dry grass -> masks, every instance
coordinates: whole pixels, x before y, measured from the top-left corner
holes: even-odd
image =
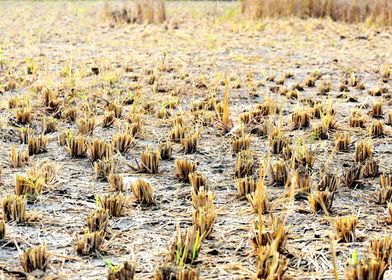
[[[3,219],[6,221],[14,221],[22,223],[26,221],[27,220],[26,211],[26,201],[24,197],[22,196],[13,195],[9,196],[7,195],[3,197],[2,201]]]
[[[310,206],[313,212],[317,213],[321,211],[322,211],[327,215],[329,214],[332,206],[333,198],[333,192],[332,194],[328,192],[318,191],[314,191],[313,193],[309,195],[308,200]]]
[[[206,181],[206,177],[202,174],[198,172],[192,172],[188,174],[189,183],[190,183],[192,190],[192,192],[196,193],[196,194],[202,189],[208,190],[207,182]]]
[[[239,152],[237,156],[236,155],[235,173],[235,177],[238,178],[242,178],[247,176],[251,176],[253,174],[255,163],[252,152],[248,150],[244,150],[244,151]]]
[[[90,160],[94,162],[98,160],[108,160],[112,159],[112,155],[113,151],[111,144],[106,143],[99,139],[93,139],[93,141],[87,145],[87,152],[90,159]]]
[[[9,156],[10,158],[10,164],[12,168],[15,168],[24,166],[28,164],[29,159],[29,155],[27,151],[23,150],[17,150],[15,146],[12,146],[11,149]]]
[[[356,238],[355,230],[358,222],[358,218],[355,216],[350,216],[348,217],[341,217],[335,218],[335,226],[337,238],[341,241],[346,242],[355,242]]]
[[[132,6],[133,7],[124,7],[121,9],[111,8],[107,2],[102,13],[102,18],[113,22],[117,24],[132,23],[136,23],[143,24],[141,23],[152,24],[152,23],[159,24],[165,22],[166,18],[166,12],[164,0],[136,0]]]
[[[351,23],[368,22],[386,25],[392,25],[392,3],[387,0],[371,0],[357,1],[335,0],[249,0],[242,0],[241,7],[242,12],[252,18],[269,17],[281,17],[296,16],[302,18],[312,17],[321,18],[330,18],[335,21],[343,21]]]
[[[347,280],[359,280],[363,279],[372,280],[384,279],[384,274],[389,265],[382,260],[368,258],[370,259],[362,260],[352,263],[348,263],[345,270],[345,276]]]
[[[4,220],[0,220],[0,240],[3,240],[5,238],[6,234],[6,224]]]
[[[100,231],[107,231],[109,222],[109,214],[107,209],[102,209],[102,208],[91,212],[86,216],[85,221],[86,219],[87,228],[89,232]]]
[[[102,251],[101,250],[103,245],[105,233],[102,231],[96,231],[92,232],[88,232],[82,237],[78,239],[75,243],[74,247],[77,254],[82,255],[87,255]]]
[[[102,195],[99,199],[99,204],[102,208],[107,210],[110,216],[119,217],[122,215],[125,209],[127,201],[127,198],[121,193],[115,193],[117,194],[109,195]]]
[[[108,275],[108,280],[132,280],[135,278],[136,266],[136,262],[126,261],[120,265],[110,268]]]
[[[108,175],[108,179],[107,177],[110,186],[110,190],[112,191],[123,192],[125,191],[125,186],[123,180],[123,176],[118,174],[114,174],[112,173]]]
[[[115,164],[113,160],[111,159],[105,159],[103,160],[99,160],[94,162],[93,165],[93,169],[95,174],[95,178],[98,180],[103,181],[107,181],[109,175],[115,172]]]
[[[36,269],[39,269],[45,271],[48,265],[49,256],[46,245],[40,245],[35,247],[27,249],[20,254],[20,262],[23,269],[26,273],[32,272]]]
[[[189,174],[196,171],[196,164],[190,161],[182,159],[176,159],[174,165],[175,163],[175,175],[180,181],[189,182]]]
[[[87,154],[87,144],[85,139],[84,136],[81,136],[73,137],[69,134],[67,139],[66,137],[65,140],[66,149],[69,155],[74,158],[78,158],[85,157]]]
[[[48,137],[41,135],[37,136],[32,136],[28,138],[28,147],[29,155],[33,155],[43,153],[47,151]]]
[[[157,174],[159,170],[160,156],[160,151],[161,150],[157,149],[153,152],[148,146],[145,151],[142,152],[140,157],[141,167],[141,171],[151,174]]]
[[[154,190],[150,183],[144,180],[139,178],[132,186],[132,191],[137,201],[144,204],[148,205],[152,205],[154,202]]]
[[[385,263],[390,265],[392,260],[392,240],[390,236],[385,236],[383,237],[370,240],[370,243],[369,252],[373,254],[373,255],[376,259],[385,261]]]
[[[144,10],[142,6],[154,3],[148,0],[126,4],[111,2],[106,23],[97,17],[102,8],[103,3],[65,2],[52,4],[0,2],[4,43],[0,55],[0,153],[3,157],[0,167],[0,186],[2,190],[0,221],[0,266],[5,279],[22,276],[17,260],[18,248],[26,249],[43,242],[49,246],[51,259],[45,272],[34,271],[26,277],[44,278],[173,279],[315,279],[344,278],[344,272],[353,279],[370,271],[379,277],[390,278],[391,270],[384,270],[391,262],[392,187],[390,154],[392,113],[390,50],[391,28],[361,24],[344,24],[322,19],[267,19],[253,21],[237,16],[237,4],[228,2],[200,3],[180,1],[167,3],[171,20],[163,24],[144,24],[163,20],[155,8]],[[362,260],[344,265],[353,249]],[[142,4],[135,17],[132,5]],[[318,0],[309,1],[308,5],[318,5]],[[279,2],[263,1],[277,6]]]

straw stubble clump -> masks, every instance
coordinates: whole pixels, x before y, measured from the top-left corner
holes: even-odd
[[[191,186],[193,192],[198,193],[200,189],[201,190],[203,189],[208,190],[207,182],[206,177],[202,174],[198,172],[192,172],[188,174],[188,176],[189,182]]]
[[[113,160],[114,159],[105,159],[103,160],[99,160],[94,162],[93,165],[93,170],[95,174],[95,178],[100,181],[107,181],[110,174],[114,173],[115,169],[115,164]]]
[[[163,143],[159,146],[160,154],[160,159],[163,160],[168,160],[172,159],[173,149],[173,143],[169,141],[168,141],[164,143]]]
[[[3,241],[6,236],[6,232],[7,228],[6,224],[4,220],[0,220],[0,242],[2,239]]]
[[[112,158],[112,145],[104,142],[102,140],[98,139],[92,139],[94,140],[87,144],[87,153],[91,161],[96,162],[94,161],[101,160],[108,160]]]
[[[250,176],[253,174],[255,162],[253,156],[252,152],[248,150],[244,150],[244,151],[239,152],[236,157],[235,168],[235,177],[238,178],[242,178],[246,176]]]
[[[24,150],[17,150],[15,146],[12,146],[9,154],[10,166],[13,168],[22,167],[28,164],[29,159],[29,155],[28,151]]]
[[[389,236],[382,236],[384,237],[376,238],[372,238],[370,241],[369,252],[373,255],[375,259],[385,261],[385,263],[391,265],[392,261],[392,238]]]
[[[196,152],[197,150],[198,142],[200,137],[200,133],[201,132],[197,131],[192,134],[187,136],[182,139],[181,140],[181,144],[183,147],[184,152],[187,154],[191,154]]]
[[[318,213],[322,211],[323,213],[328,215],[330,213],[333,201],[334,193],[331,193],[327,191],[315,191],[308,196],[308,201],[311,208],[313,212]]]
[[[156,280],[178,279],[185,280],[199,280],[199,272],[192,268],[188,267],[182,268],[183,269],[173,267],[170,265],[166,265],[158,268],[154,273],[153,279]]]
[[[32,155],[43,153],[47,151],[48,137],[41,135],[37,136],[32,136],[28,138],[28,149],[30,157]]]
[[[81,158],[86,156],[87,154],[87,143],[84,136],[80,136],[72,137],[70,134],[66,140],[66,150],[69,155],[73,158]]]
[[[119,134],[115,134],[112,138],[112,145],[114,149],[122,153],[126,153],[130,151],[133,141],[133,139],[131,135],[127,133],[117,133]]]
[[[93,232],[86,232],[83,236],[78,238],[75,243],[74,247],[77,254],[81,255],[85,255],[94,254],[97,252],[101,252],[104,241],[105,233],[102,231],[95,231]]]
[[[198,192],[197,194],[193,192],[192,195],[193,213],[192,220],[194,225],[196,229],[200,234],[202,240],[208,236],[211,232],[217,216],[216,209],[214,203],[214,195],[210,192],[208,192],[203,189]]]
[[[353,263],[348,262],[345,269],[345,276],[347,280],[358,280],[362,279],[375,280],[384,279],[384,274],[388,268],[388,264],[383,261],[383,260],[371,258],[366,258],[368,259],[356,261]]]
[[[392,175],[389,173],[384,173],[380,175],[379,180],[380,188],[377,193],[376,191],[377,198],[377,202],[381,204],[386,204],[392,201]]]
[[[81,134],[92,134],[94,130],[96,125],[96,121],[95,117],[86,117],[84,118],[78,118],[76,121],[76,125],[78,129]]]
[[[345,217],[341,217],[335,218],[335,225],[336,235],[339,241],[350,243],[351,242],[355,242],[356,238],[355,230],[358,222],[358,218],[355,216],[349,216]]]
[[[19,196],[25,196],[25,194],[28,198],[33,197],[35,197],[41,194],[43,186],[44,186],[45,182],[44,178],[40,177],[27,177],[20,175],[17,174],[15,177],[15,194]]]
[[[189,161],[185,159],[176,159],[174,164],[175,166],[175,176],[181,181],[185,182],[189,182],[189,174],[196,171],[196,164],[193,162]]]
[[[254,191],[247,194],[246,195],[246,196],[254,211],[260,214],[268,213],[270,210],[270,203],[268,195],[266,188],[264,184],[264,180],[262,167],[262,163],[260,162],[259,170],[258,175],[258,180],[256,184],[255,189]]]
[[[388,225],[392,224],[392,203],[388,203],[387,206],[386,213],[387,211],[387,216],[385,220]]]
[[[175,260],[176,265],[180,267],[184,266],[186,264],[192,264],[197,258],[200,252],[201,248],[200,232],[195,226],[191,226],[184,231],[181,231],[180,227],[177,224],[177,228],[170,252],[172,260]]]
[[[239,196],[242,197],[246,196],[248,194],[253,193],[256,189],[256,182],[253,177],[251,177],[245,176],[244,178],[240,178],[236,180],[236,186]]]
[[[239,152],[244,150],[248,150],[250,145],[250,136],[248,135],[244,135],[238,138],[239,139],[234,139],[232,143],[232,148],[233,154],[237,154]]]
[[[141,166],[141,170],[146,173],[153,174],[157,174],[159,170],[160,156],[160,150],[158,149],[154,151],[153,151],[148,148],[146,150],[142,152],[140,158]]]
[[[107,280],[132,280],[135,278],[136,268],[136,263],[132,261],[124,261],[122,264],[118,265],[111,269],[109,269],[108,276]]]
[[[21,265],[24,271],[28,273],[29,273],[37,269],[44,271],[46,271],[46,269],[49,263],[49,253],[47,250],[47,246],[42,244],[25,250],[19,255]]]
[[[107,178],[109,183],[110,189],[110,191],[122,192],[126,191],[125,190],[124,180],[122,175],[118,174],[110,173]]]
[[[112,195],[102,195],[99,199],[99,204],[102,208],[107,210],[109,215],[115,217],[119,217],[123,215],[126,206],[127,200],[126,196],[123,195],[125,194],[120,193],[116,193]]]
[[[142,24],[163,24],[166,20],[166,11],[165,4],[164,0],[137,0],[129,7],[125,7],[121,9],[111,8],[107,2],[102,13],[102,19],[111,21],[114,24],[136,24],[134,23]]]
[[[26,209],[26,201],[24,197],[23,196],[13,195],[7,195],[3,197],[2,201],[3,219],[6,221],[15,221],[21,223],[25,222],[27,220]]]
[[[140,202],[140,203],[148,205],[152,205],[154,202],[154,190],[150,183],[147,181],[140,178],[133,183],[132,187],[132,191],[135,197],[136,201]]]

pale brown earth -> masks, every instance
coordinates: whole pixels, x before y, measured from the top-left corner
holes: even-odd
[[[230,94],[230,119],[237,124],[239,113],[249,110],[270,96],[281,109],[285,132],[295,144],[302,135],[312,135],[312,129],[292,130],[290,113],[295,108],[307,106],[303,99],[327,101],[328,97],[317,95],[317,88],[306,88],[297,99],[289,99],[269,90],[275,83],[265,81],[265,75],[280,75],[292,70],[295,76],[285,81],[284,88],[303,80],[311,71],[318,70],[323,74],[321,80],[332,80],[330,99],[335,110],[338,131],[351,131],[353,143],[349,153],[335,153],[332,142],[334,131],[330,131],[330,140],[313,140],[312,147],[317,155],[312,180],[317,185],[320,165],[328,160],[330,169],[341,175],[343,164],[353,163],[354,142],[366,138],[366,130],[348,128],[348,118],[351,108],[358,107],[364,112],[368,126],[372,119],[367,113],[370,102],[383,98],[384,118],[391,109],[390,96],[372,97],[366,93],[378,83],[380,67],[386,63],[392,64],[392,30],[387,28],[335,23],[328,20],[306,20],[292,19],[248,21],[234,14],[235,4],[197,3],[168,3],[168,23],[161,25],[111,25],[100,18],[103,2],[0,2],[0,86],[7,83],[9,75],[26,80],[14,90],[1,93],[1,162],[3,167],[1,194],[12,193],[15,174],[23,174],[28,167],[11,169],[8,162],[8,153],[12,144],[19,145],[13,110],[7,109],[10,96],[22,96],[34,104],[35,119],[31,125],[36,133],[40,132],[39,101],[28,89],[36,85],[43,85],[68,95],[73,87],[84,96],[79,101],[93,102],[91,96],[110,92],[119,97],[134,93],[140,77],[142,102],[153,101],[157,109],[172,94],[180,99],[175,112],[182,112],[190,127],[192,118],[189,112],[191,101],[205,98],[217,84],[216,99],[223,100],[222,80],[226,72],[232,78]],[[77,257],[73,248],[75,236],[83,234],[84,218],[95,206],[95,196],[108,192],[108,182],[96,182],[89,159],[71,159],[57,141],[58,132],[49,134],[48,152],[34,156],[29,165],[45,160],[54,161],[59,167],[58,182],[44,190],[36,203],[27,205],[27,210],[36,218],[25,224],[8,223],[7,239],[0,243],[0,268],[9,271],[21,271],[15,241],[21,249],[44,242],[51,252],[69,257],[54,256],[46,273],[34,272],[39,279],[105,279],[108,269],[103,258],[116,262],[133,256],[137,261],[136,279],[149,279],[164,259],[172,241],[177,221],[183,229],[192,223],[192,210],[189,185],[178,182],[174,175],[174,160],[162,161],[158,175],[136,174],[122,160],[133,164],[147,145],[154,147],[167,136],[172,120],[144,114],[142,131],[130,153],[117,158],[119,172],[125,176],[140,176],[148,179],[155,188],[156,205],[147,207],[132,203],[123,217],[109,219],[113,238],[105,242],[105,257]],[[265,179],[270,198],[274,201],[272,213],[287,217],[286,225],[291,231],[287,247],[289,264],[285,275],[294,279],[333,279],[329,234],[334,231],[332,217],[358,214],[357,243],[336,243],[339,277],[343,278],[344,266],[352,251],[356,250],[360,258],[366,257],[369,238],[392,234],[391,226],[384,224],[386,206],[375,204],[374,193],[379,187],[378,178],[366,178],[361,188],[351,189],[340,185],[329,217],[312,213],[305,199],[289,204],[283,197],[285,188],[273,186]],[[213,232],[203,245],[198,261],[193,265],[204,279],[249,279],[255,271],[255,258],[248,244],[252,222],[257,218],[247,201],[237,197],[234,178],[235,157],[231,155],[230,135],[222,136],[217,133],[217,123],[201,128],[198,154],[184,155],[179,144],[174,145],[174,158],[188,158],[198,163],[198,170],[205,175],[216,197],[217,216]],[[337,98],[342,71],[352,69],[366,86],[365,90],[350,89],[348,95],[357,97],[357,103]],[[381,172],[390,170],[391,128],[386,126],[387,136],[373,140],[374,156],[379,160]],[[268,148],[268,138],[251,135],[251,149],[259,159],[265,159]],[[125,120],[117,120],[114,127],[106,129],[98,124],[93,136],[109,141]],[[39,68],[35,75],[26,75],[26,61],[33,58]],[[246,74],[254,71],[255,95],[250,97]],[[59,132],[68,128],[76,132],[76,124],[58,120]],[[149,85],[146,70],[155,70],[155,85]],[[73,69],[73,79],[59,75],[67,66]],[[97,76],[88,75],[92,66],[100,66],[101,73]],[[98,99],[97,119],[102,120],[103,103]],[[113,75],[119,78],[111,88],[106,81]],[[4,273],[4,279],[12,279],[15,273]],[[279,113],[273,116],[274,123],[279,123]],[[124,116],[131,109],[129,104],[125,107]],[[312,127],[321,121],[312,118]],[[391,79],[385,85],[391,92]],[[134,71],[125,72],[126,65]],[[159,69],[164,58],[164,69]],[[125,193],[132,198],[130,190]],[[386,279],[392,276],[389,270]]]

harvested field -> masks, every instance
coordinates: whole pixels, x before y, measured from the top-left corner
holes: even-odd
[[[385,268],[385,274],[373,279],[392,279],[391,263],[392,205],[392,163],[391,159],[392,131],[392,28],[368,23],[351,24],[335,22],[330,19],[269,18],[250,20],[240,14],[240,4],[235,2],[166,2],[166,11],[155,15],[154,24],[138,23],[138,19],[121,21],[123,2],[87,2],[0,2],[0,98],[1,212],[4,222],[0,224],[0,279],[121,279],[116,272],[127,273],[136,279],[167,279],[157,272],[173,270],[178,279],[340,279],[359,279],[352,276],[353,270],[364,268],[367,261]],[[384,251],[377,250],[377,240],[385,236]]]

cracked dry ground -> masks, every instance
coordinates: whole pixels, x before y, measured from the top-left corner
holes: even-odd
[[[361,109],[368,127],[373,119],[368,113],[372,101],[383,100],[383,112],[391,110],[391,80],[384,82],[385,93],[380,97],[369,96],[368,91],[376,87],[380,77],[379,69],[386,63],[392,64],[391,29],[335,23],[330,21],[289,19],[251,22],[231,17],[227,10],[233,8],[232,4],[198,3],[167,3],[169,23],[161,25],[120,25],[112,27],[99,17],[103,7],[102,2],[47,2],[0,2],[0,40],[1,52],[0,85],[6,85],[11,77],[17,80],[16,90],[1,89],[1,162],[3,169],[1,180],[1,195],[14,193],[15,174],[24,174],[29,167],[44,160],[55,162],[59,169],[56,183],[45,188],[37,201],[26,206],[30,219],[26,224],[7,223],[7,237],[0,245],[0,266],[7,280],[19,275],[8,271],[21,271],[16,244],[22,249],[44,242],[53,256],[46,272],[33,272],[38,278],[51,277],[59,279],[105,279],[108,268],[104,259],[117,263],[126,258],[135,258],[137,262],[136,279],[149,279],[165,258],[174,236],[176,223],[185,228],[193,223],[190,184],[179,182],[174,175],[174,160],[161,161],[158,175],[137,174],[130,167],[148,145],[153,148],[167,138],[175,113],[182,114],[188,132],[196,126],[191,109],[192,101],[205,99],[214,92],[218,101],[223,99],[225,73],[230,77],[230,117],[236,127],[239,123],[239,115],[270,99],[281,111],[266,119],[279,126],[281,116],[284,130],[294,146],[301,137],[309,139],[320,120],[311,118],[311,128],[292,130],[291,113],[297,108],[311,108],[309,100],[325,102],[330,101],[336,113],[337,128],[329,132],[329,140],[309,140],[316,155],[311,178],[313,184],[318,185],[321,164],[327,162],[329,169],[341,176],[342,170],[354,162],[354,143],[368,138],[366,129],[349,127],[349,113],[354,108]],[[82,235],[86,215],[96,208],[96,196],[109,192],[109,183],[96,181],[90,159],[71,159],[64,148],[58,145],[58,134],[68,129],[77,134],[75,123],[57,119],[58,131],[48,134],[48,151],[31,157],[29,166],[11,169],[8,154],[12,145],[26,148],[19,141],[20,126],[15,120],[15,109],[8,109],[8,100],[16,96],[29,101],[33,109],[33,119],[30,126],[37,135],[41,130],[40,119],[46,113],[39,96],[32,88],[45,86],[55,91],[63,103],[72,96],[77,104],[96,105],[95,114],[98,122],[92,136],[107,141],[125,125],[127,113],[146,104],[158,111],[168,102],[179,100],[176,108],[167,110],[173,117],[159,119],[156,113],[142,113],[142,129],[129,153],[115,156],[118,172],[125,177],[143,177],[154,186],[156,203],[152,206],[141,206],[133,200],[132,192],[128,189],[124,193],[132,199],[122,218],[110,217],[111,235],[105,242],[103,257],[81,257],[76,255],[73,248],[76,236]],[[339,185],[330,216],[312,213],[306,200],[287,201],[284,187],[275,186],[266,178],[267,191],[272,203],[272,213],[286,218],[286,226],[291,230],[287,246],[288,267],[285,276],[296,279],[333,279],[329,233],[334,232],[333,217],[358,214],[357,243],[335,243],[339,276],[343,278],[344,266],[354,248],[360,257],[366,257],[369,238],[391,234],[391,227],[384,222],[386,207],[376,203],[374,192],[379,189],[378,177],[364,179],[360,188],[349,188]],[[248,243],[253,223],[257,218],[248,201],[237,196],[234,174],[235,160],[231,150],[232,134],[221,136],[218,132],[219,123],[214,120],[208,125],[199,127],[201,133],[197,154],[184,154],[180,144],[174,144],[173,157],[189,159],[198,163],[197,170],[205,175],[215,198],[217,216],[212,233],[203,243],[200,254],[194,265],[203,279],[239,279],[252,277],[255,271],[255,256]],[[123,115],[109,129],[101,126],[106,103],[100,98],[121,100],[139,95],[135,105],[124,105]],[[379,162],[381,172],[388,171],[391,166],[390,156],[391,128],[385,125],[386,136],[373,139],[373,155]],[[296,83],[301,83],[314,70],[322,74],[315,87],[307,87],[294,98],[288,98],[278,92]],[[343,97],[338,88],[344,73],[351,70],[363,82],[365,89],[350,88]],[[348,152],[334,152],[333,138],[336,130],[351,132],[352,142]],[[250,148],[258,159],[265,159],[269,148],[268,138],[252,134]],[[272,75],[279,77],[290,71],[294,75],[279,86],[265,78]],[[318,94],[318,85],[331,80],[331,96]],[[33,59],[38,70],[32,76],[26,73],[27,62]],[[100,67],[99,75],[91,75],[91,67]],[[271,161],[278,159],[280,155],[271,155]],[[386,112],[381,120],[384,124],[387,119]],[[388,270],[385,277],[392,277]]]

